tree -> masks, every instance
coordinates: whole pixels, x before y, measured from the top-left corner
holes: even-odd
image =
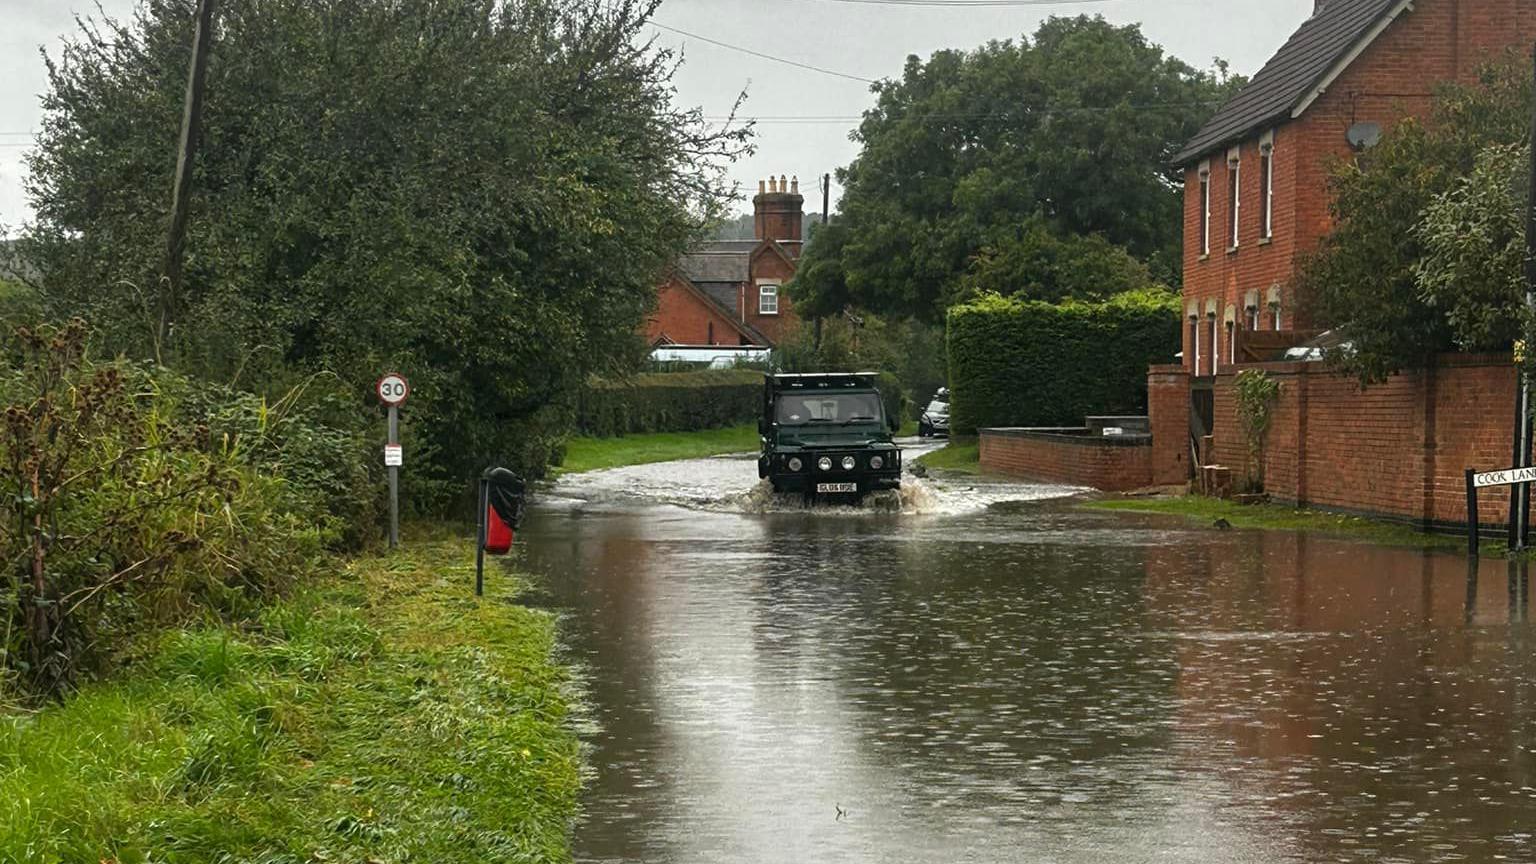
[[[756,236],[756,216],[752,212],[725,217],[715,225],[712,232],[712,239],[718,241],[753,240]]]
[[[978,252],[959,281],[962,297],[988,293],[1057,302],[1068,299],[1102,301],[1114,295],[1145,288],[1153,281],[1147,265],[1135,258],[1123,247],[1114,245],[1099,234],[1058,236],[1037,218],[1021,226],[1014,236],[992,243]]]
[[[1472,351],[1506,348],[1521,334],[1529,313],[1525,304],[1526,206],[1530,199],[1530,146],[1492,144],[1477,154],[1472,172],[1430,202],[1414,232],[1425,253],[1414,267],[1415,280],[1425,306],[1442,315],[1457,348]]]
[[[877,105],[867,112],[855,136],[864,149],[840,174],[844,231],[810,243],[796,291],[803,308],[834,311],[844,300],[865,308],[941,321],[945,306],[976,291],[974,271],[1018,279],[1062,297],[1079,288],[1046,287],[1056,273],[1019,267],[1036,259],[1039,246],[1089,235],[1150,266],[1151,277],[1176,282],[1181,187],[1169,164],[1175,152],[1239,83],[1223,73],[1198,71],[1147,41],[1137,26],[1117,27],[1097,17],[1049,18],[1029,40],[992,42],[972,52],[940,51],[925,61],[911,56],[901,78],[875,85]]]
[[[1378,381],[1399,370],[1422,366],[1436,353],[1454,348],[1489,349],[1509,347],[1512,329],[1491,325],[1492,317],[1509,302],[1488,278],[1499,269],[1493,261],[1480,261],[1511,242],[1491,220],[1509,220],[1510,214],[1468,212],[1467,206],[1482,207],[1496,199],[1505,207],[1524,206],[1523,185],[1517,193],[1506,177],[1500,188],[1476,189],[1510,158],[1497,149],[1523,145],[1530,137],[1530,62],[1514,59],[1482,69],[1474,83],[1441,85],[1429,121],[1406,119],[1389,129],[1376,146],[1356,159],[1338,162],[1330,178],[1334,230],[1299,267],[1295,283],[1297,296],[1320,325],[1336,330],[1348,348],[1330,353],[1334,364],[1365,382]],[[1480,179],[1468,182],[1478,168],[1480,154],[1485,154]],[[1452,286],[1465,277],[1478,282],[1464,287]]]
[[[657,0],[225,0],[219,3],[189,235],[184,296],[174,298],[169,344],[157,344],[148,309],[158,302],[159,267],[192,13],[189,0],[146,3],[130,21],[89,24],[49,62],[50,88],[28,188],[38,216],[24,243],[52,314],[89,316],[109,350],[154,357],[211,378],[256,384],[322,368],[336,371],[361,395],[386,367],[405,371],[412,380],[413,475],[456,489],[491,460],[538,471],[551,441],[564,429],[565,400],[590,373],[631,363],[658,274],[720,215],[729,192],[722,167],[747,147],[747,129],[710,130],[699,111],[675,106],[671,80],[678,59],[641,36]]]

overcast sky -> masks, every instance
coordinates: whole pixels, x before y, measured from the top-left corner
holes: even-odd
[[[939,8],[866,0],[666,0],[655,20],[662,25],[724,43],[861,78],[876,79],[898,75],[907,56],[1030,34],[1047,15],[1101,14],[1117,23],[1140,22],[1150,38],[1194,66],[1208,66],[1216,56],[1230,61],[1234,72],[1251,75],[1310,13],[1314,0],[1103,0],[1099,2],[1014,2],[1005,6],[956,5]],[[685,48],[687,62],[676,79],[681,100],[714,116],[725,115],[742,88],[750,94],[744,114],[759,118],[756,155],[735,165],[732,174],[749,197],[758,179],[774,174],[799,175],[814,198],[814,178],[847,163],[857,152],[847,135],[871,100],[867,84],[768,60],[677,33],[661,31],[662,42]],[[22,156],[39,121],[38,97],[47,83],[37,46],[52,46],[73,27],[73,12],[94,13],[96,0],[0,0],[0,155],[0,226],[16,226],[31,216],[22,189]],[[108,15],[123,15],[136,6],[137,0],[98,0]]]

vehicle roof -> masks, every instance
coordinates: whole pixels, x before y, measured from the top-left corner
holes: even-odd
[[[860,372],[858,373],[806,373],[784,374],[768,373],[764,376],[774,389],[797,389],[813,387],[819,389],[844,388],[875,388],[878,372]]]

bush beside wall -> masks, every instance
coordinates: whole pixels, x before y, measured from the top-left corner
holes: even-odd
[[[589,383],[580,397],[576,425],[582,434],[608,438],[633,433],[694,431],[755,422],[760,415],[763,395],[763,372],[749,370],[717,370],[696,372],[639,374],[623,380],[596,380]]]
[[[957,434],[973,434],[977,428],[999,426],[1078,426],[1087,415],[1146,413],[1146,373],[1150,364],[1170,362],[1179,348],[1181,338],[1178,297],[1165,291],[1151,290],[1120,295],[1102,304],[1071,302],[1058,305],[989,295],[951,309],[947,317],[953,428]]]

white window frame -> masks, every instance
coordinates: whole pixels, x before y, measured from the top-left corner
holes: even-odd
[[[1221,340],[1219,319],[1216,302],[1213,298],[1207,302],[1206,316],[1209,322],[1211,337],[1211,376],[1219,375],[1220,363],[1220,344]]]
[[[1190,316],[1191,328],[1193,335],[1193,360],[1192,373],[1196,378],[1201,376],[1200,366],[1201,364],[1200,337],[1200,332],[1203,328],[1203,324],[1198,314]]]
[[[1262,238],[1268,240],[1273,238],[1274,165],[1274,131],[1270,130],[1263,135],[1260,140],[1261,170],[1261,200],[1263,224]]]
[[[1211,186],[1211,169],[1209,160],[1205,160],[1200,163],[1198,171],[1198,180],[1201,192],[1201,257],[1208,256],[1210,252],[1210,238],[1211,216],[1210,196]]]
[[[782,284],[776,280],[759,280],[757,284],[758,290],[758,315],[779,315],[779,290]]]
[[[1241,182],[1241,152],[1240,147],[1234,147],[1229,149],[1227,156],[1227,174],[1230,187],[1229,201],[1231,202],[1230,223],[1229,249],[1234,250],[1240,248]]]

